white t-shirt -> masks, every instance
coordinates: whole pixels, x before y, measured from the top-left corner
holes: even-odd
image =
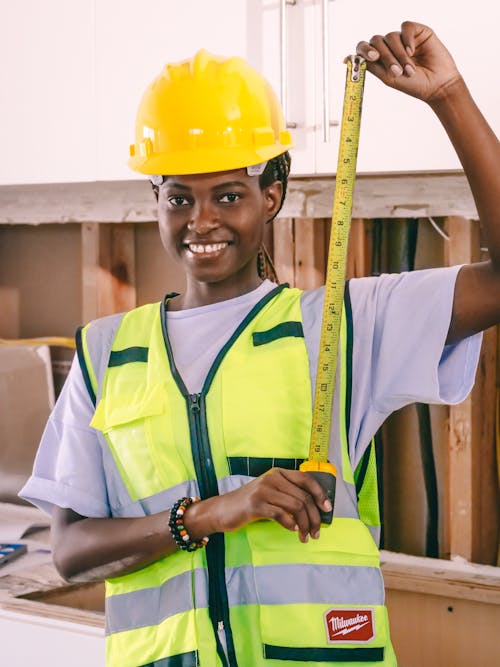
[[[455,404],[465,399],[473,384],[481,343],[481,333],[453,345],[445,346],[451,316],[457,267],[444,268],[350,280],[353,327],[352,397],[349,434],[351,460],[355,466],[378,429],[389,414],[407,404],[414,402]],[[78,364],[74,360],[70,373],[44,432],[31,476],[19,495],[51,514],[54,505],[72,509],[83,516],[106,517],[114,514],[113,495],[106,485],[105,460],[108,454],[103,452],[95,430],[89,426],[94,410]],[[198,392],[217,353],[252,307],[275,286],[267,280],[252,292],[228,301],[183,311],[168,312],[167,326],[177,367],[190,393]]]

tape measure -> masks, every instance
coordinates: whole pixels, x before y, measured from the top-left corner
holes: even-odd
[[[314,473],[319,472],[335,479],[336,471],[334,466],[328,462],[328,449],[331,421],[331,415],[338,359],[338,349],[343,303],[348,241],[351,219],[353,196],[360,128],[362,101],[366,67],[366,63],[362,57],[350,55],[346,60],[347,69],[333,209],[325,288],[325,296],[323,312],[314,403],[309,459],[301,465],[300,470]],[[332,522],[329,516],[324,522]]]

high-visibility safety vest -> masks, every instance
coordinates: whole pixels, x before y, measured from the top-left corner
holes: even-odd
[[[333,427],[341,434],[331,438],[329,456],[338,469],[333,523],[321,528],[321,537],[301,544],[296,533],[271,520],[254,522],[234,532],[211,535],[207,548],[188,553],[180,550],[137,571],[106,581],[106,651],[108,667],[277,667],[283,663],[338,666],[377,665],[397,667],[390,641],[378,549],[359,513],[355,479],[348,453],[346,410],[350,399],[347,332],[349,313],[345,310],[334,413],[341,415]],[[77,333],[77,347],[84,378],[97,407],[91,425],[97,430],[105,455],[114,463],[107,468],[107,487],[119,488],[127,504],[127,516],[142,516],[170,508],[181,496],[199,495],[202,499],[230,492],[274,466],[296,469],[308,455],[312,414],[312,389],[316,369],[323,291],[304,292],[281,285],[264,296],[238,326],[213,363],[200,393],[190,396],[175,365],[168,337],[164,302],[142,306],[130,312],[95,321]],[[112,513],[123,517],[119,506]]]

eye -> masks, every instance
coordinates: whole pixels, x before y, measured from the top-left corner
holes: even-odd
[[[226,193],[222,195],[217,199],[221,203],[226,203],[230,204],[235,203],[240,200],[241,196],[237,193],[232,192],[230,193]]]
[[[182,195],[176,195],[168,197],[168,201],[171,206],[174,207],[179,207],[186,206],[190,204],[190,202],[186,196]]]

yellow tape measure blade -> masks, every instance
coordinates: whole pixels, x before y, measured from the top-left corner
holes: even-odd
[[[343,303],[348,241],[351,219],[360,126],[363,91],[366,67],[364,59],[359,56],[350,56],[347,60],[347,70],[341,128],[331,230],[325,286],[325,295],[318,361],[309,460],[318,461],[327,461],[332,407],[338,357],[338,347]]]

